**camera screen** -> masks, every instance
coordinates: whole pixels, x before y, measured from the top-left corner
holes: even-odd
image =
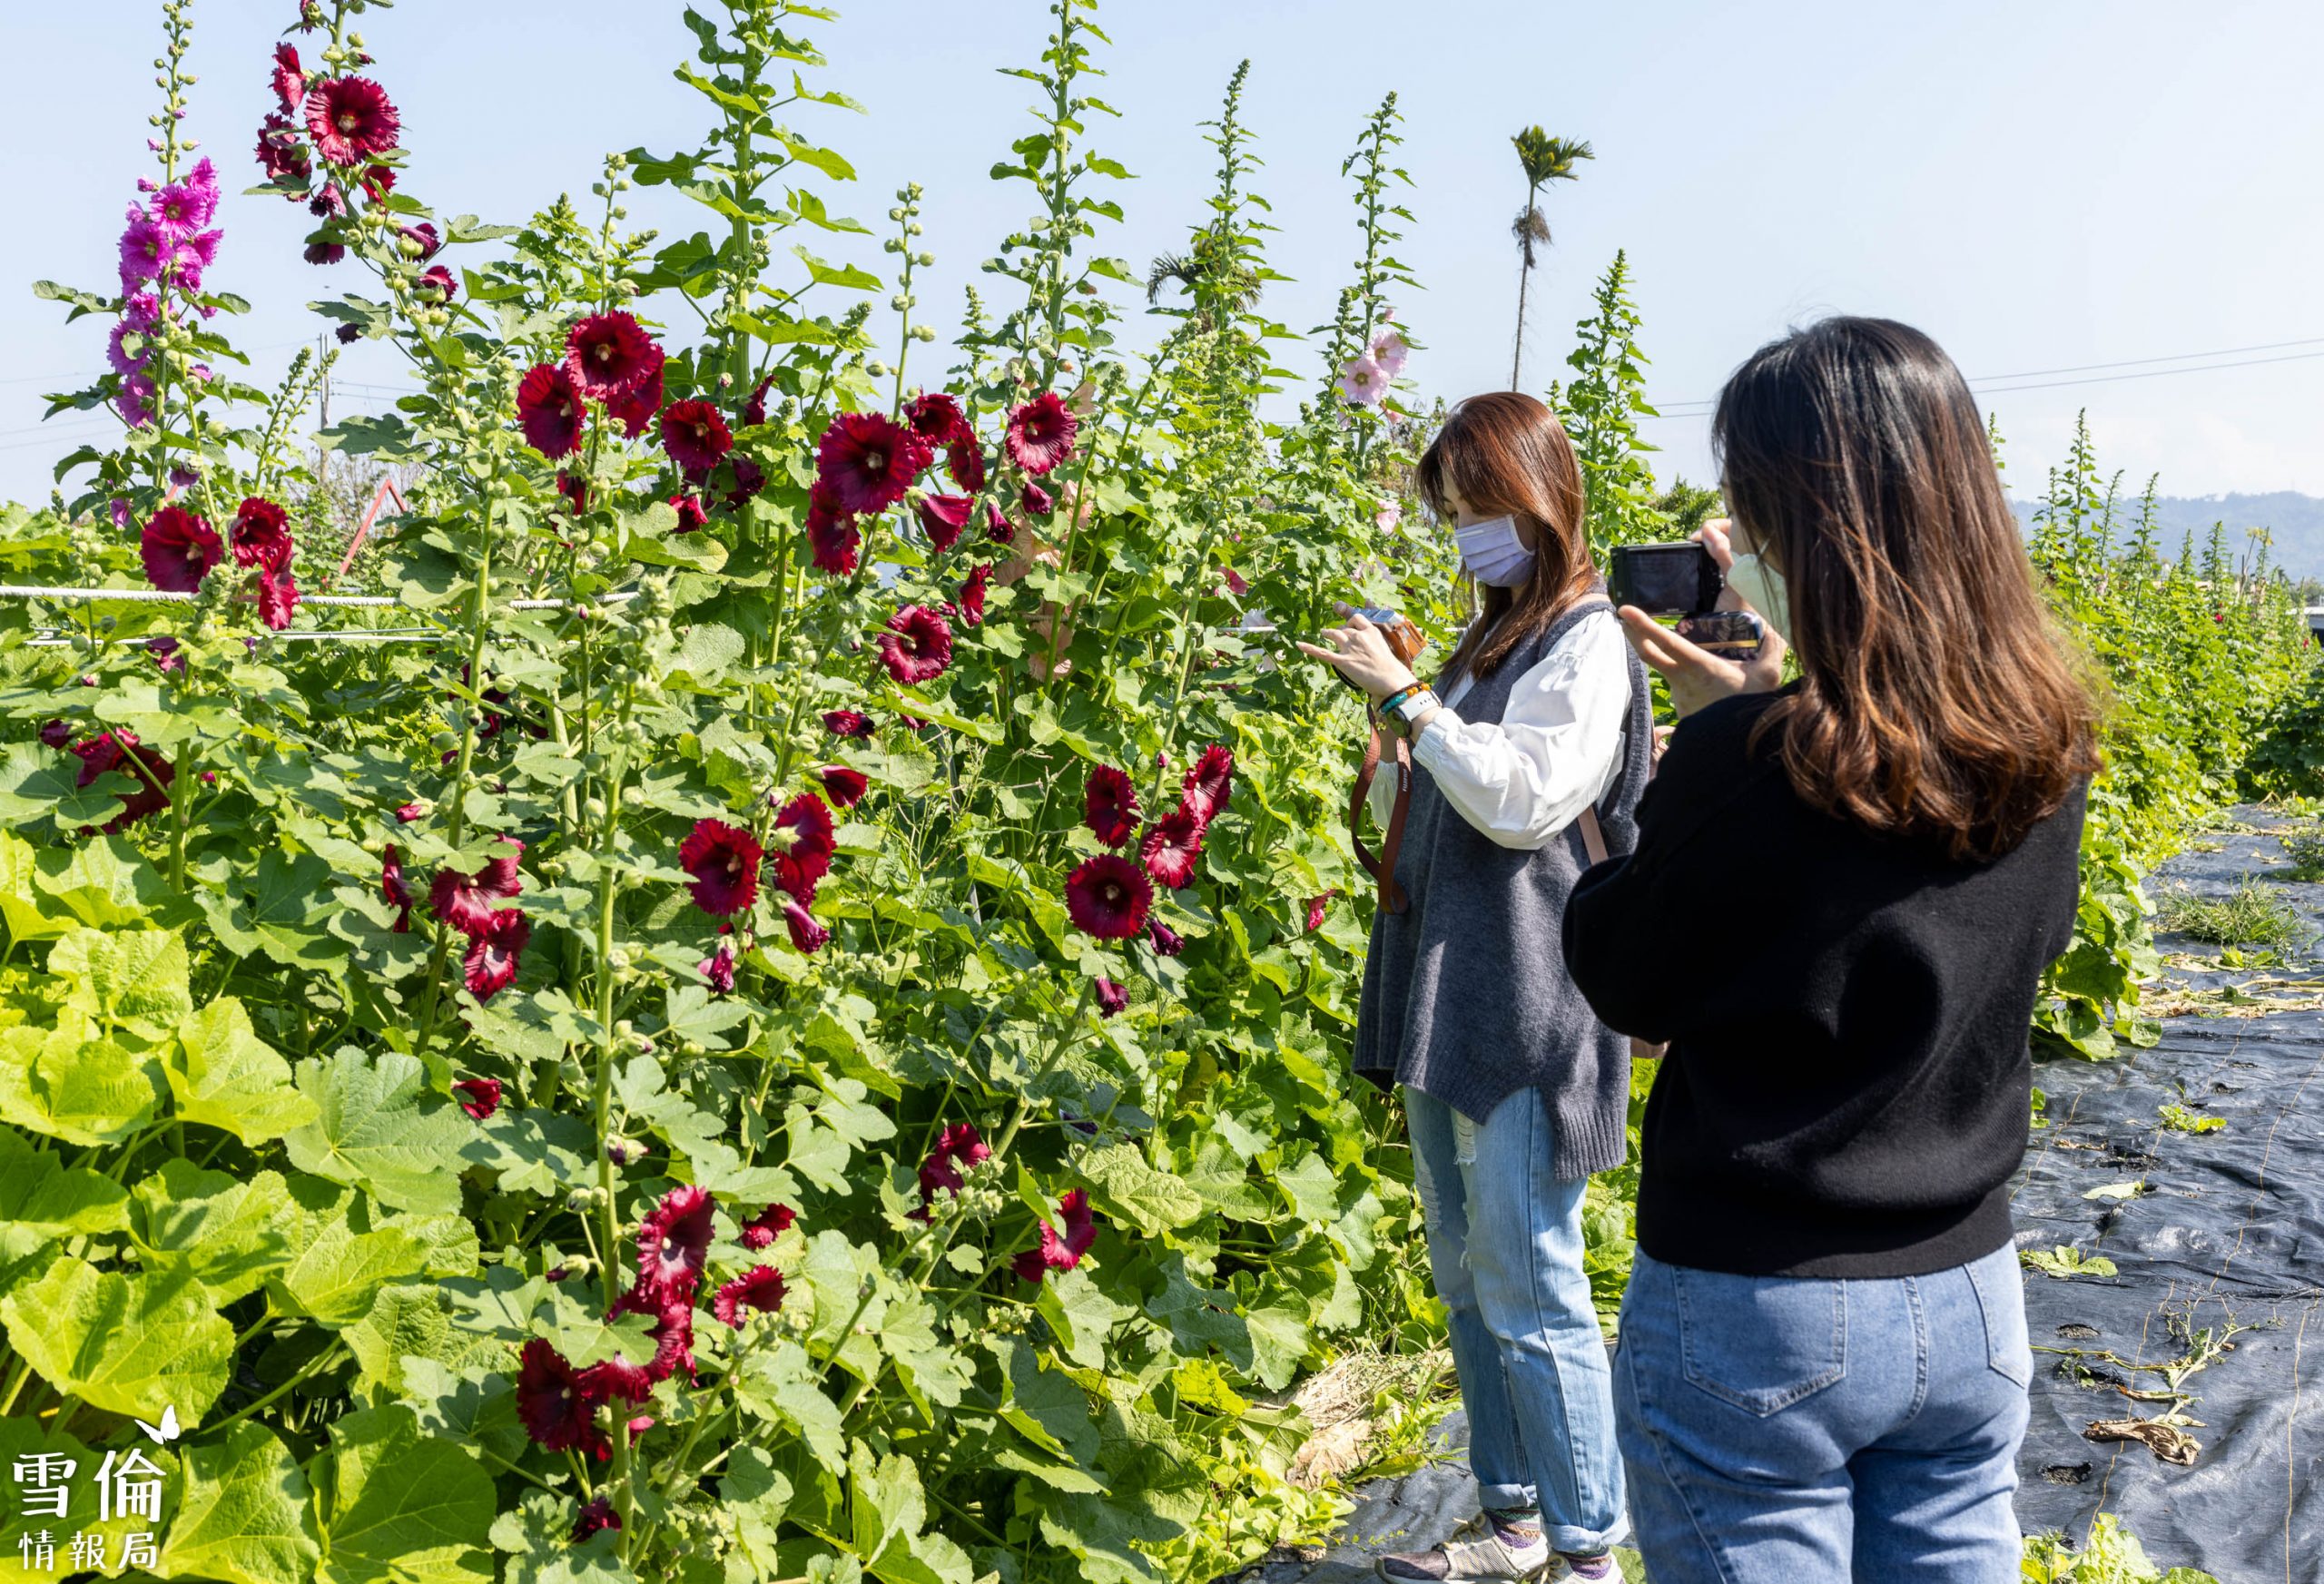
[[[1708,552],[1698,544],[1616,546],[1614,553],[1612,592],[1618,603],[1630,605],[1653,615],[1687,615],[1708,611],[1715,602],[1721,579]]]

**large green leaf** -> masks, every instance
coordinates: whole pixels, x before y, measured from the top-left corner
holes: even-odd
[[[50,938],[71,927],[73,918],[61,905],[44,904],[36,889],[35,849],[13,834],[0,831],[0,920],[11,942],[28,941]]]
[[[35,1151],[30,1142],[13,1130],[0,1129],[0,1270],[25,1257],[54,1239],[123,1230],[127,1225],[127,1192],[111,1179],[86,1168],[66,1167],[54,1151]]]
[[[156,1421],[172,1405],[187,1425],[196,1424],[225,1388],[235,1334],[197,1282],[182,1273],[103,1273],[84,1260],[65,1256],[38,1279],[0,1297],[0,1317],[17,1353],[61,1394],[78,1397],[93,1407]]]
[[[166,881],[124,836],[106,835],[69,847],[44,849],[36,855],[34,885],[57,903],[55,909],[87,926],[102,929],[175,921],[190,910],[184,900],[171,891]]]
[[[257,1289],[268,1274],[287,1262],[294,1245],[281,1223],[290,1204],[281,1175],[265,1170],[245,1180],[223,1172],[200,1168],[182,1157],[172,1157],[139,1183],[129,1202],[128,1230],[149,1270],[186,1272],[206,1289],[212,1303],[222,1307]]]
[[[1136,1145],[1122,1143],[1092,1153],[1083,1168],[1092,1198],[1100,1210],[1151,1236],[1190,1224],[1203,1213],[1202,1197],[1177,1177],[1152,1168]]]
[[[454,1443],[424,1434],[412,1410],[399,1404],[350,1413],[331,1424],[335,1474],[323,1525],[323,1555],[315,1575],[317,1584],[489,1584],[494,1569],[484,1548],[494,1516],[495,1498],[491,1479],[468,1453]]]
[[[228,998],[215,1001],[180,1023],[174,1048],[163,1065],[164,1076],[175,1097],[177,1115],[184,1121],[215,1127],[231,1133],[245,1145],[259,1145],[316,1119],[317,1103],[299,1090],[289,1063],[256,1035],[240,1001]]]
[[[80,1146],[117,1144],[130,1137],[151,1117],[161,1100],[157,1061],[98,1035],[84,1015],[67,1009],[54,1030],[26,1025],[0,1030],[0,1121]]]
[[[382,1285],[422,1274],[430,1260],[430,1245],[403,1226],[371,1227],[366,1207],[354,1193],[312,1179],[298,1179],[290,1185],[288,1204],[276,1223],[295,1252],[288,1263],[268,1276],[268,1286],[279,1307],[335,1329],[350,1325],[368,1315]]]
[[[107,1025],[129,1028],[150,1038],[160,1037],[194,1011],[188,984],[189,962],[183,940],[174,930],[133,930],[112,932],[80,928],[63,935],[49,950],[48,971],[74,981],[65,1004]]]
[[[232,1427],[222,1444],[186,1448],[183,1496],[154,1572],[160,1578],[225,1580],[229,1584],[305,1584],[321,1550],[310,1508],[310,1490],[298,1461],[274,1433],[260,1424],[245,1422]]]
[[[343,1048],[329,1059],[308,1058],[298,1065],[298,1087],[318,1107],[315,1119],[289,1132],[282,1140],[293,1164],[304,1171],[365,1188],[390,1207],[438,1214],[458,1210],[460,1151],[472,1131],[459,1109],[440,1097],[424,1093],[425,1070],[418,1059],[390,1051],[370,1057],[352,1048]]]

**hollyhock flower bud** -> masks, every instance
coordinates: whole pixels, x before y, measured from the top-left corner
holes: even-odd
[[[456,1082],[450,1086],[463,1110],[473,1118],[480,1121],[488,1119],[497,1112],[501,1101],[503,1087],[501,1080],[491,1078],[469,1078]]]
[[[618,1167],[625,1167],[644,1158],[646,1152],[645,1146],[638,1141],[622,1137],[608,1138],[605,1144],[605,1153],[609,1163]]]
[[[1101,975],[1093,980],[1095,998],[1101,1018],[1109,1018],[1126,1009],[1128,1000],[1127,988]]]
[[[1336,893],[1331,890],[1308,900],[1305,910],[1305,929],[1308,933],[1320,930],[1327,915],[1331,902]]]
[[[783,907],[787,930],[793,947],[803,954],[814,955],[830,940],[830,931],[811,915],[805,905],[794,898],[785,897]]]
[[[1177,957],[1184,950],[1184,940],[1177,932],[1158,920],[1150,919],[1147,927],[1149,944],[1158,957]]]
[[[732,993],[736,986],[735,970],[737,958],[734,943],[730,940],[721,940],[711,957],[697,965],[698,969],[712,987],[721,994]]]

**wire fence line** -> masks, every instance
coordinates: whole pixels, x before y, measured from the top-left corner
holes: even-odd
[[[35,585],[0,585],[0,600],[53,599],[61,601],[192,604],[199,597],[196,594],[146,588],[92,588]],[[276,642],[418,643],[444,641],[448,629],[425,627],[299,630],[274,633]],[[393,595],[301,595],[298,604],[322,607],[409,610],[419,609]],[[62,635],[54,629],[42,629],[42,635],[28,642],[26,647],[64,647],[85,641],[79,635]],[[560,598],[507,600],[504,608],[517,610],[560,610],[570,603]],[[608,594],[597,604],[619,604],[635,597],[634,591]],[[142,645],[145,636],[104,641]]]

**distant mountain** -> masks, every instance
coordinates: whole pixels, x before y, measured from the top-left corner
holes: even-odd
[[[2230,551],[2240,560],[2246,546],[2246,530],[2254,526],[2267,529],[2272,537],[2271,561],[2296,578],[2324,578],[2324,499],[2290,491],[2265,494],[2157,498],[2158,537],[2165,556],[2176,556],[2183,536],[2192,533],[2199,553],[2214,523],[2225,523]],[[2141,503],[2133,497],[2119,506],[2125,533],[2136,523]],[[2038,503],[2014,500],[2012,504],[2022,521],[2030,524]]]

